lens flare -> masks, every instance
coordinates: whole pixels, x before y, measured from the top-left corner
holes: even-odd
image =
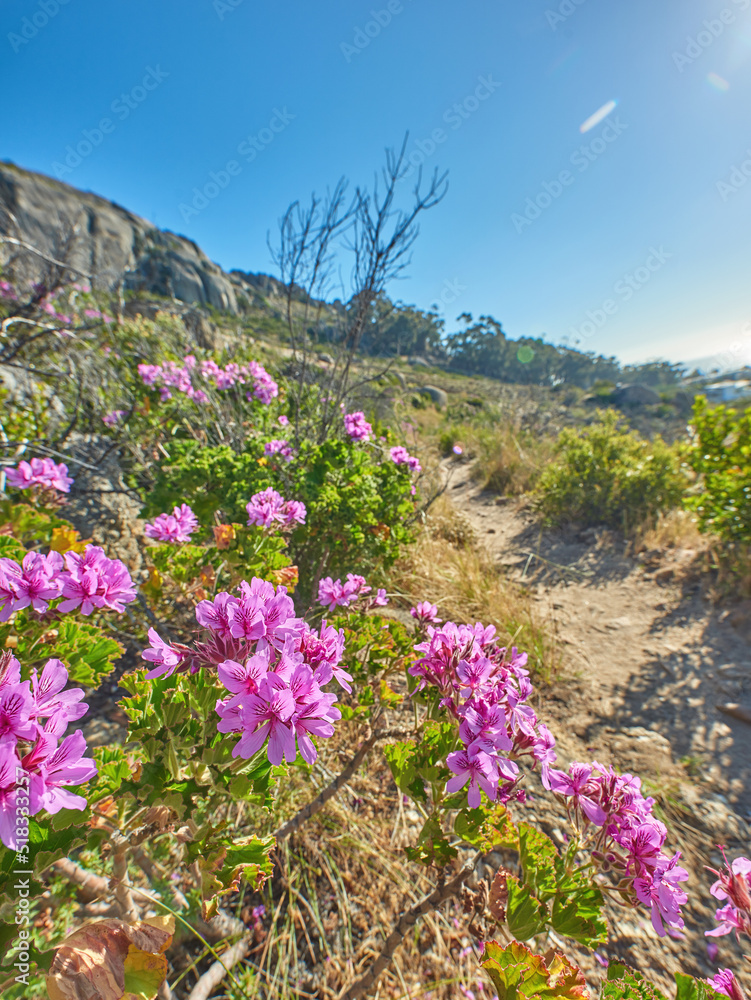
[[[713,87],[719,91],[724,92],[728,91],[730,88],[729,82],[714,72],[707,73],[707,80]]]
[[[611,100],[604,105],[586,120],[580,127],[580,133],[584,134],[596,126],[606,118],[617,107],[617,100]]]

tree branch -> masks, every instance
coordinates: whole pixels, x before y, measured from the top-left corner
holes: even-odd
[[[464,882],[469,878],[481,853],[479,851],[470,863],[464,866],[455,877],[448,882],[439,885],[429,894],[402,915],[387,938],[382,951],[365,975],[341,994],[338,1000],[355,1000],[372,987],[378,978],[392,960],[395,951],[404,937],[421,916],[433,911],[447,899],[457,894]]]

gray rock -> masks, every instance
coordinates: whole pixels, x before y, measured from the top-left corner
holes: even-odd
[[[423,386],[418,390],[419,394],[430,398],[433,403],[439,408],[443,408],[447,406],[448,402],[448,397],[445,391],[435,386]]]
[[[5,163],[0,163],[0,234],[16,238],[49,255],[72,265],[91,277],[94,287],[112,291],[122,284],[125,288],[159,294],[186,302],[206,305],[237,314],[236,281],[210,260],[192,240],[154,227],[149,222],[114,203],[89,192],[83,192],[63,182]],[[37,255],[0,243],[0,265],[12,258],[24,281],[41,279],[48,265]]]
[[[644,385],[636,384],[631,384],[619,388],[614,391],[612,395],[613,402],[620,406],[623,405],[628,406],[651,405],[659,404],[661,400],[658,394],[653,390]]]

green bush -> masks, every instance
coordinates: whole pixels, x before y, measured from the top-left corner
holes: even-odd
[[[217,511],[224,522],[246,523],[245,505],[253,494],[272,486],[286,498],[304,502],[307,509],[306,523],[291,535],[290,556],[299,567],[301,580],[388,567],[398,558],[402,546],[412,537],[409,522],[414,512],[408,466],[395,464],[376,447],[355,445],[345,440],[330,439],[320,444],[302,441],[298,457],[286,467],[273,466],[262,457],[262,446],[248,442],[246,451],[237,453],[229,446],[203,447],[195,441],[175,441],[170,444],[171,461],[160,469],[144,510],[145,517],[157,514],[185,501],[191,506],[207,532]]]
[[[669,447],[658,437],[651,443],[634,432],[618,430],[616,414],[601,414],[598,422],[583,430],[567,428],[562,431],[556,448],[557,460],[546,468],[539,481],[536,504],[548,525],[573,522],[588,526],[605,525],[627,530],[643,522],[661,511],[679,505],[685,484],[676,449]]]
[[[740,413],[724,406],[710,408],[704,396],[695,399],[692,423],[693,435],[686,459],[698,477],[697,490],[686,497],[686,506],[697,514],[700,530],[714,532],[727,541],[746,544],[751,542],[751,409]]]

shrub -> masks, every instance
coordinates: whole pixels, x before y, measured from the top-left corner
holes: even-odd
[[[171,461],[162,467],[146,503],[145,515],[155,514],[187,501],[205,526],[209,526],[216,511],[228,522],[246,523],[245,505],[252,495],[271,486],[288,498],[303,502],[307,509],[306,527],[293,533],[289,552],[301,571],[301,579],[392,565],[410,536],[408,522],[414,511],[409,468],[380,455],[380,449],[356,446],[344,440],[330,439],[319,444],[303,440],[298,458],[287,466],[275,466],[265,461],[261,446],[249,441],[244,452],[237,453],[229,446],[206,448],[193,441],[176,441],[171,444]]]
[[[686,506],[697,514],[701,531],[714,531],[725,541],[744,544],[751,543],[751,409],[739,414],[726,406],[709,407],[705,397],[698,397],[694,404],[692,424],[693,435],[686,459],[698,477],[697,490],[685,498]]]
[[[558,459],[544,471],[540,480],[535,504],[548,525],[574,522],[584,525],[606,525],[627,530],[655,516],[658,512],[678,505],[685,486],[676,449],[669,447],[658,437],[651,443],[634,432],[619,431],[617,415],[601,414],[598,422],[583,430],[563,429],[556,450]]]

